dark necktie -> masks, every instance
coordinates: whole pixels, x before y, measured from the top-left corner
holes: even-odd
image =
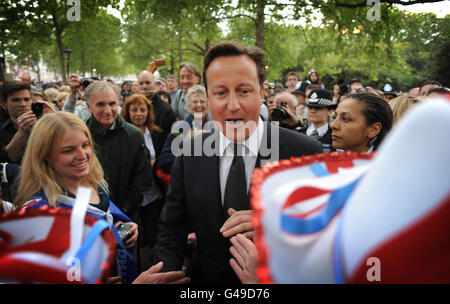
[[[224,198],[224,211],[226,220],[229,216],[228,213],[228,209],[231,208],[235,209],[236,211],[241,210],[247,210],[249,203],[249,199],[247,193],[245,166],[242,156],[238,155],[237,151],[241,151],[242,144],[233,144],[234,152],[234,156],[229,172],[226,184]]]
[[[319,134],[316,128],[311,135],[311,137],[313,137],[315,139],[319,139]]]

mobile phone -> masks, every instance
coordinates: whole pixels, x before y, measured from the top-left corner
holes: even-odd
[[[43,112],[43,104],[41,103],[33,102],[31,105],[31,109],[34,114],[35,114],[37,118],[40,118],[42,116]]]
[[[127,233],[131,230],[132,227],[129,225],[124,224],[120,224],[117,228],[118,232],[119,235],[122,241],[123,242],[125,242],[132,236]]]

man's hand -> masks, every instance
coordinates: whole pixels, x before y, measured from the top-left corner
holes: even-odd
[[[196,245],[196,235],[193,231],[193,233],[189,233],[187,241],[188,245],[188,247],[195,247]]]
[[[165,64],[165,60],[161,59],[157,59],[159,60],[154,60],[149,63],[147,67],[147,71],[154,73],[159,66],[164,66]]]
[[[175,271],[163,273],[159,273],[163,267],[163,262],[159,262],[159,263],[153,266],[146,271],[141,273],[133,282],[132,284],[186,284],[190,282],[190,277],[185,277],[185,273],[182,271]]]
[[[71,74],[68,80],[67,79],[67,83],[70,87],[71,93],[70,92],[70,97],[72,100],[76,100],[76,96],[79,91],[81,87],[81,81],[78,76],[77,74]]]
[[[250,239],[253,239],[254,232],[254,228],[251,222],[253,217],[253,210],[245,210],[237,211],[232,208],[228,210],[229,217],[220,230],[224,237],[231,237],[235,235],[240,233]]]
[[[283,106],[283,107],[286,111],[286,112],[289,116],[290,117],[282,121],[284,123],[292,127],[296,127],[298,123],[299,123],[297,118],[293,110],[288,106]]]
[[[256,247],[252,241],[240,234],[239,234],[231,238],[232,245],[230,248],[230,252],[234,258],[230,259],[229,263],[235,273],[243,284],[258,284],[260,283],[256,275],[256,271],[258,263],[258,256]]]
[[[267,106],[269,113],[270,114],[272,114],[273,110],[276,109],[277,106],[276,103],[272,103],[268,105]]]
[[[31,111],[27,111],[22,114],[17,120],[18,130],[22,135],[26,135],[27,136],[31,133],[32,127],[35,123],[37,119],[36,115]]]

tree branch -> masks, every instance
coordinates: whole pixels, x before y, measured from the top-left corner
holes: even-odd
[[[444,0],[413,0],[409,1],[395,0],[380,0],[381,3],[395,4],[406,5],[404,6],[411,5],[422,3],[431,3],[440,2]],[[366,0],[362,0],[361,2],[353,4],[348,3],[344,3],[340,1],[336,1],[336,5],[337,7],[341,7],[354,8],[367,6],[367,2]]]
[[[237,14],[237,15],[221,17],[222,18],[212,17],[204,20],[206,21],[210,21],[214,20],[217,21],[221,21],[225,19],[233,19],[242,17],[246,17],[250,19],[254,22],[256,22],[256,19],[253,17],[249,15],[241,14]]]

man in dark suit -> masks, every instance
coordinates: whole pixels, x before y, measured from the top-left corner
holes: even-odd
[[[231,256],[229,252],[230,244],[229,239],[239,233],[253,239],[252,212],[249,205],[248,192],[252,173],[255,167],[263,165],[265,161],[283,159],[322,152],[320,143],[301,134],[265,123],[259,117],[259,111],[264,95],[265,61],[263,51],[255,47],[249,47],[233,42],[222,42],[211,47],[204,59],[203,77],[209,98],[211,115],[217,127],[213,132],[199,134],[183,142],[180,156],[176,159],[171,172],[171,181],[160,220],[157,243],[154,250],[157,261],[164,260],[164,271],[179,270],[183,262],[183,249],[186,243],[188,233],[195,232],[197,240],[195,251],[187,272],[193,283],[214,284],[229,284],[240,283],[229,263]]]

